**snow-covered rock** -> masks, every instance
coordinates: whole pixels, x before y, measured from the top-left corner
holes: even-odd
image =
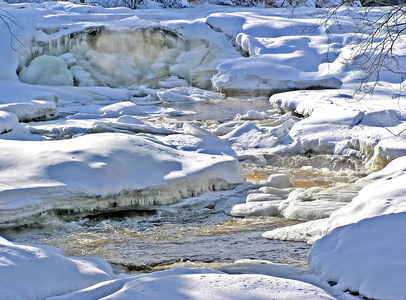
[[[406,213],[396,213],[365,219],[357,223],[336,228],[328,235],[317,241],[309,252],[308,259],[309,267],[318,275],[325,280],[335,284],[336,288],[358,293],[362,296],[373,299],[403,299],[406,294],[406,288],[404,284],[404,279],[406,275],[406,260],[404,254],[406,250],[406,238],[404,234],[404,229],[406,225]]]

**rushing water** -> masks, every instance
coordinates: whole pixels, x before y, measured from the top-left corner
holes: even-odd
[[[29,228],[20,228],[1,233],[14,241],[39,243],[56,246],[64,250],[67,255],[76,256],[96,256],[101,257],[116,265],[124,266],[129,271],[145,271],[155,266],[170,264],[181,261],[187,261],[211,263],[232,262],[239,259],[263,259],[278,262],[304,261],[309,246],[302,243],[271,241],[261,238],[261,232],[278,227],[283,224],[295,223],[278,218],[235,219],[209,208],[195,210],[191,209],[181,210],[164,210],[145,212],[127,212],[120,215],[107,215],[70,221],[54,220]]]

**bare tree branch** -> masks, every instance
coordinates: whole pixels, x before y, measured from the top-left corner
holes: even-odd
[[[405,87],[401,84],[406,78],[406,51],[399,46],[401,43],[406,41],[406,8],[402,5],[391,5],[386,1],[373,1],[368,4],[379,5],[387,5],[380,7],[372,6],[359,9],[360,15],[353,19],[354,25],[358,25],[358,30],[354,34],[353,38],[355,42],[351,56],[347,58],[347,62],[357,66],[362,75],[358,78],[360,82],[359,88],[354,92],[373,93],[384,73],[389,73],[398,77],[399,85],[402,90]],[[350,5],[353,1],[347,0],[338,5],[329,9],[327,14],[322,18],[321,25],[327,28],[330,23],[340,24],[340,21],[338,12],[341,7]]]
[[[22,43],[18,38],[13,32],[11,27],[11,23],[12,24],[20,28],[22,27],[17,23],[17,22],[13,15],[6,11],[2,9],[0,9],[0,19],[6,27],[8,30],[10,34],[10,45],[12,49],[16,51],[16,49],[14,46],[14,41],[16,41],[20,44],[22,45]]]

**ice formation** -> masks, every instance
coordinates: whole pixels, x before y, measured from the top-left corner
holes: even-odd
[[[2,167],[1,197],[0,210],[2,223],[9,222],[38,214],[50,210],[87,211],[112,209],[118,206],[145,206],[170,204],[209,190],[218,190],[230,188],[244,181],[238,173],[240,167],[238,161],[229,156],[200,154],[176,150],[151,139],[125,134],[110,133],[87,135],[67,140],[31,142],[29,147],[22,141],[2,141],[1,146],[3,155],[0,163]]]

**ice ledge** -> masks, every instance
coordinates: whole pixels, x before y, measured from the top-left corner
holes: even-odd
[[[342,82],[334,77],[332,77],[321,79],[307,79],[287,80],[272,78],[263,78],[259,76],[251,74],[247,74],[245,70],[241,69],[239,70],[221,71],[213,77],[212,82],[215,89],[219,92],[223,93],[227,96],[243,96],[256,97],[260,96],[267,97],[277,93],[295,90],[316,89],[337,89],[342,86]]]
[[[76,212],[106,210],[124,206],[143,206],[172,204],[185,198],[195,196],[210,190],[230,189],[243,182],[243,178],[239,175],[240,165],[236,159],[230,156],[205,154],[177,150],[160,143],[138,136],[113,133],[88,135],[68,140],[33,142],[29,148],[23,141],[0,141],[0,148],[3,154],[0,158],[0,176],[2,180],[0,187],[0,224],[8,223],[16,221],[29,222],[28,218],[49,211],[55,210]]]

